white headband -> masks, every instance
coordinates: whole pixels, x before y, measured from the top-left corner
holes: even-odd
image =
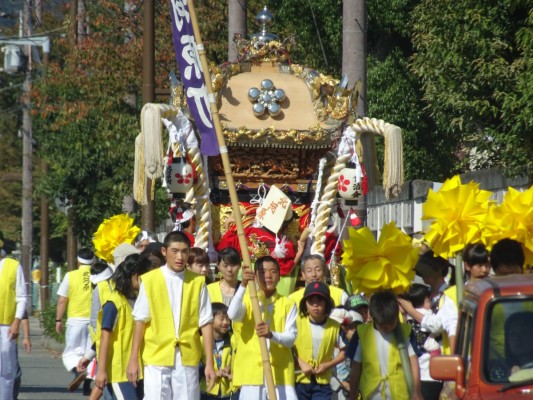
[[[90,282],[95,285],[103,281],[108,279],[112,276],[113,272],[113,270],[109,267],[106,268],[106,269],[99,273],[95,275],[91,275],[90,278]]]
[[[148,232],[143,230],[141,233],[141,237],[137,240],[137,244],[145,240],[148,240],[150,244],[151,243],[155,243],[157,241],[153,239],[153,238],[149,236]]]
[[[80,258],[78,255],[77,260],[80,264],[87,265],[92,265],[94,263],[95,259],[94,257],[91,259],[85,259],[81,257]]]
[[[173,231],[181,231],[181,224],[191,219],[195,214],[192,208],[185,211],[179,211],[182,209],[180,208],[177,209],[175,224]]]

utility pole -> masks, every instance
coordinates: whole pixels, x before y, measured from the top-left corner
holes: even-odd
[[[235,34],[240,34],[244,38],[246,38],[246,13],[247,7],[246,0],[228,0],[228,62],[237,62],[238,53],[233,40]]]
[[[144,0],[143,29],[143,76],[142,99],[143,104],[151,103],[155,101],[155,78],[154,74],[155,52],[154,8],[154,0]],[[146,178],[147,205],[142,206],[141,213],[141,225],[143,229],[155,231],[155,202],[152,198],[154,180]]]
[[[31,86],[32,53],[30,44],[26,48],[26,53],[28,60],[25,73],[26,77],[23,87],[22,102],[23,113],[22,120],[23,153],[22,166],[22,259],[22,263],[28,294],[27,310],[28,314],[32,314],[31,268],[32,270],[32,234],[33,229],[32,206],[32,171],[33,165],[32,161],[33,151],[32,137],[31,106],[30,98]],[[19,32],[20,38],[31,36],[31,14],[29,1],[25,1],[24,5]]]
[[[367,54],[367,17],[366,0],[343,0],[343,41],[342,74],[348,77],[348,87],[353,87],[358,81],[362,82],[361,89],[358,100],[356,113],[359,118],[366,116],[368,111],[366,94],[367,92],[367,66],[366,62]],[[373,187],[375,183],[374,168],[374,161],[371,157],[373,153],[372,148],[374,144],[374,137],[369,134],[363,134],[361,140],[363,148],[363,163],[367,177],[369,188]],[[353,207],[355,212],[364,225],[367,219],[366,196],[361,196],[357,201],[357,206]]]

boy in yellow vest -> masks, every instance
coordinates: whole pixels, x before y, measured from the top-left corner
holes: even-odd
[[[20,324],[25,312],[26,304],[26,287],[22,268],[18,262],[11,258],[4,258],[3,251],[0,257],[0,351],[2,355],[0,358],[0,400],[12,400],[15,379],[17,371],[16,338],[18,337]],[[0,249],[3,245],[3,240],[0,239]]]
[[[229,400],[231,395],[231,382],[232,378],[231,365],[233,350],[233,338],[230,332],[231,322],[227,314],[228,307],[224,304],[219,302],[212,302],[213,318],[213,331],[214,343],[212,356],[216,375],[216,382],[212,389],[208,391],[205,379],[201,378],[201,400],[209,400],[224,399]],[[201,370],[206,362],[207,355],[204,352],[202,355]]]
[[[198,400],[200,396],[199,379],[199,365],[202,352],[199,332],[201,331],[204,341],[205,354],[213,354],[212,310],[205,283],[205,277],[194,273],[186,268],[190,247],[189,238],[182,232],[171,232],[165,237],[162,252],[166,259],[166,265],[151,271],[144,275],[133,311],[133,317],[135,322],[133,341],[127,372],[128,380],[135,385],[140,376],[138,357],[140,351],[144,365],[144,388],[146,400]],[[206,360],[205,373],[208,389],[215,383],[215,375],[212,357]]]
[[[236,351],[233,374],[233,385],[241,388],[239,400],[266,399],[266,389],[264,381],[263,367],[259,341],[259,337],[266,337],[269,350],[275,387],[278,400],[296,400],[294,362],[291,349],[294,344],[297,334],[296,320],[297,316],[297,309],[294,301],[277,293],[276,287],[280,279],[280,266],[272,256],[265,256],[258,259],[255,263],[255,274],[247,267],[243,268],[242,281],[228,309],[228,315],[233,322],[241,322],[240,330],[236,336]],[[259,296],[263,322],[257,325],[253,317],[251,299],[246,290],[247,283],[255,278],[260,288]]]
[[[390,291],[383,291],[373,295],[370,299],[369,311],[373,321],[362,325],[358,326],[359,343],[352,363],[350,379],[350,400],[356,400],[359,392],[363,400],[369,399],[374,400],[380,399],[395,400],[410,400],[409,394],[401,362],[400,353],[398,349],[398,341],[400,337],[408,350],[410,365],[406,367],[411,369],[413,377],[412,400],[421,400],[419,368],[417,357],[409,341],[410,325],[399,322],[399,307],[397,297]]]
[[[89,335],[89,328],[91,305],[91,299],[92,289],[90,281],[90,270],[94,260],[94,254],[89,248],[83,248],[78,251],[77,257],[78,265],[78,269],[68,272],[65,276],[58,290],[58,300],[56,312],[56,332],[61,333],[63,329],[63,324],[62,320],[66,310],[68,317],[66,325],[65,342],[65,349],[62,356],[63,363],[67,371],[71,371],[76,375],[73,381],[69,384],[68,389],[70,392],[76,390],[86,376],[86,372],[81,373],[77,372],[77,366],[79,362],[84,355]],[[86,380],[84,387],[84,392],[90,391],[90,381]]]
[[[303,297],[306,286],[314,282],[326,282],[327,267],[326,262],[323,256],[316,254],[306,255],[302,260],[302,266],[301,270],[302,278],[305,283],[305,287],[293,293],[288,296],[298,304],[299,304]],[[346,292],[340,288],[333,286],[329,286],[329,288],[335,307],[344,305],[348,299],[348,296]]]

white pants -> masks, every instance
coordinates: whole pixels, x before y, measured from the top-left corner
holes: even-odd
[[[10,328],[10,325],[0,325],[0,400],[13,400],[13,387],[17,369],[17,365],[16,348],[17,344],[16,340],[10,340],[8,337],[8,332]]]
[[[253,399],[262,400],[268,400],[268,391],[265,385],[261,386],[252,386],[244,385],[241,389],[239,400],[249,400]],[[276,398],[279,400],[297,400],[297,397],[295,389],[293,386],[289,386],[275,385]]]
[[[84,356],[89,335],[89,320],[82,320],[78,319],[72,320],[67,320],[65,336],[65,348],[62,356],[62,360],[65,368],[69,371],[77,367],[79,360]]]
[[[144,400],[200,400],[199,375],[199,371],[198,367],[189,367],[181,365],[181,355],[178,347],[176,348],[175,357],[175,362],[173,367],[166,367],[147,365],[144,369]]]

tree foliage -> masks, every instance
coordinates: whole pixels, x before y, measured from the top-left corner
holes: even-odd
[[[473,157],[464,157],[465,166],[477,169],[489,166],[502,166],[508,174],[531,173],[532,162],[531,151],[532,116],[531,109],[532,83],[531,56],[531,13],[532,1],[492,0],[481,2],[471,0],[459,2],[447,0],[423,0],[414,10],[411,16],[413,24],[413,41],[416,51],[412,58],[412,68],[422,83],[424,99],[428,104],[439,128],[448,132],[455,138],[461,151],[468,156],[476,156],[477,165],[469,164]]]

